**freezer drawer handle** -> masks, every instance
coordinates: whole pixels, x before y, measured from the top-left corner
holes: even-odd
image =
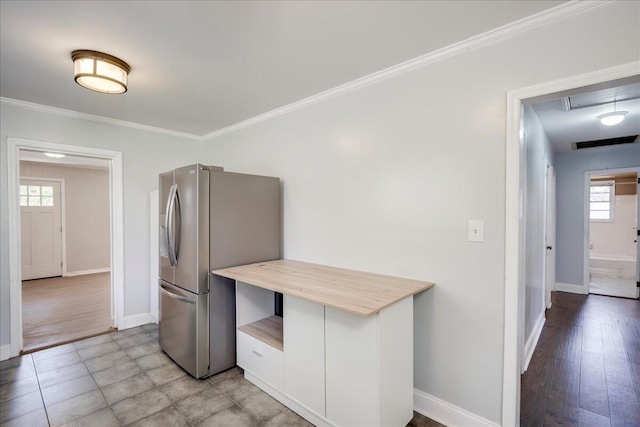
[[[260,357],[263,357],[263,353],[257,350],[253,350],[253,353]]]
[[[195,301],[191,299],[186,297],[180,296],[169,291],[163,286],[161,284],[160,288],[161,292],[162,292],[168,296],[177,300],[191,304],[195,304]]]

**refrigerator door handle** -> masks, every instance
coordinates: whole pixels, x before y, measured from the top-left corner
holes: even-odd
[[[195,300],[175,294],[166,288],[162,285],[160,285],[160,291],[166,295],[167,296],[180,301],[190,304],[195,304]]]
[[[166,226],[166,236],[168,253],[171,266],[175,267],[177,264],[177,259],[174,244],[174,211],[175,199],[177,192],[177,184],[174,183],[170,188],[167,203],[165,222]]]

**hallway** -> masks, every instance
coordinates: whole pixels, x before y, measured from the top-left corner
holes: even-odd
[[[521,426],[558,425],[620,426],[640,425],[640,301],[610,297],[552,292],[552,308],[546,311],[546,322],[527,372],[522,375]]]

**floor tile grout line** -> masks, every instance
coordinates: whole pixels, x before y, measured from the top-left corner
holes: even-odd
[[[51,422],[49,418],[48,409],[47,411],[47,406],[44,401],[44,397],[42,392],[42,388],[40,382],[40,378],[38,374],[37,366],[35,365],[35,361],[32,355],[33,354],[29,354],[33,363],[34,369],[35,374],[42,403],[42,406],[44,410],[47,421],[48,426],[51,426]]]
[[[263,424],[268,421],[275,417],[286,410],[287,408],[286,406],[272,396],[267,393],[263,391],[263,392],[276,401],[281,404],[286,408],[284,409],[283,409],[273,416],[261,422],[255,418],[252,414],[248,413],[249,416],[260,424]],[[247,412],[247,411],[240,403],[235,400],[223,390],[219,387],[217,385],[213,384],[209,381],[213,386],[219,390],[233,402],[245,412]],[[242,376],[246,381],[246,379],[243,374],[239,374],[237,375]]]

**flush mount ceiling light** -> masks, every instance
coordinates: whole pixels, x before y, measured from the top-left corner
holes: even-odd
[[[44,155],[51,158],[61,158],[65,157],[65,154],[56,153],[46,152],[45,151]]]
[[[123,93],[127,91],[127,78],[130,68],[128,64],[116,57],[100,52],[89,50],[77,50],[72,52],[71,56],[74,63],[74,76],[76,83],[88,89],[102,93],[113,94]]]
[[[614,111],[609,113],[604,114],[597,116],[600,120],[603,125],[609,126],[613,126],[618,124],[622,122],[628,112],[626,111],[616,111],[616,101],[614,97]]]

